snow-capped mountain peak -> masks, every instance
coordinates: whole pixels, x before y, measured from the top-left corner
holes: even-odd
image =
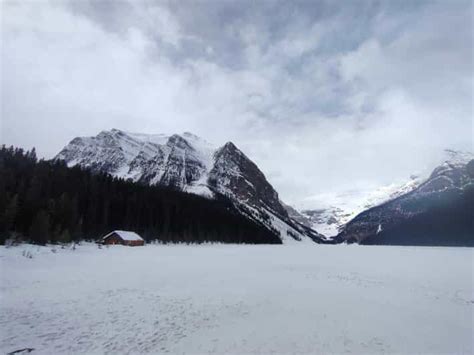
[[[439,179],[446,179],[444,173],[461,168],[474,158],[474,153],[450,149],[445,149],[442,153],[434,170],[432,166],[427,166],[423,168],[415,174],[387,185],[378,186],[368,189],[355,189],[348,191],[344,191],[337,193],[323,193],[309,198],[296,206],[301,221],[322,233],[328,237],[336,236],[346,223],[350,221],[360,213],[371,208],[395,199],[416,189],[430,179],[440,176]]]
[[[467,164],[470,160],[474,159],[474,153],[466,151],[463,151],[451,149],[445,149],[444,152],[444,162],[447,163],[454,165],[463,165]]]
[[[290,235],[294,239],[304,239],[309,234],[314,239],[318,234],[292,220],[283,206],[277,193],[257,166],[232,142],[228,142],[221,147],[216,147],[199,137],[189,132],[169,135],[133,133],[114,129],[100,132],[97,136],[75,138],[59,152],[55,159],[63,160],[70,166],[78,165],[89,168],[97,172],[104,172],[122,178],[145,184],[166,186],[211,198],[217,193],[225,195],[240,205],[247,214],[274,229],[278,229],[281,235]]]
[[[426,245],[458,245],[473,246],[472,222],[474,175],[474,159],[470,159],[468,154],[461,159],[448,160],[433,170],[430,176],[414,189],[384,203],[368,209],[358,215],[344,226],[337,238],[340,241],[355,241],[360,243],[377,244]]]

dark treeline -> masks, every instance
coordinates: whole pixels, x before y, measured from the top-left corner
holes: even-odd
[[[394,226],[364,240],[361,244],[376,245],[409,245],[432,246],[474,246],[474,185],[469,185],[461,191],[444,192],[441,196],[436,196],[431,199],[425,199],[424,203],[430,204],[430,207],[425,212],[400,222]]]
[[[0,243],[11,237],[40,244],[75,241],[83,239],[96,239],[115,229],[133,230],[139,233],[148,241],[156,239],[165,242],[211,242],[215,241],[237,243],[281,243],[279,237],[262,226],[243,217],[236,210],[231,201],[222,196],[212,200],[178,191],[159,187],[146,186],[118,179],[105,174],[96,174],[80,167],[68,168],[64,162],[37,160],[35,150],[27,151],[17,148],[3,146],[0,150]]]

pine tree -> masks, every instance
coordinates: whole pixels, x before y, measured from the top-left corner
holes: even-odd
[[[72,239],[71,240],[71,236],[68,230],[66,228],[60,235],[58,242],[66,244],[66,243],[70,243]]]
[[[76,224],[73,232],[73,239],[75,240],[79,240],[83,238],[83,220],[82,218],[83,217],[79,218]]]
[[[60,242],[62,231],[62,229],[60,225],[58,223],[53,229],[52,227],[52,232],[50,237],[51,242],[54,243]]]
[[[5,231],[8,232],[12,230],[17,213],[18,209],[18,196],[19,195],[15,194],[8,203],[5,209],[3,218],[4,228]]]
[[[37,161],[36,149],[33,147],[31,151],[27,151],[26,154],[26,158],[30,160],[32,162],[36,163]]]
[[[49,239],[50,235],[50,227],[49,216],[44,210],[40,210],[36,215],[30,228],[29,236],[34,243],[42,244],[43,245],[47,243]]]

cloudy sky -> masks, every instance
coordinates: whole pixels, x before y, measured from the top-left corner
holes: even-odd
[[[169,133],[191,131],[218,145],[231,140],[259,165],[285,201],[296,203],[323,195],[389,184],[402,179],[436,161],[444,148],[473,150],[473,10],[471,1],[316,1],[194,1],[108,0],[88,1],[2,0],[1,55],[1,142],[29,148],[35,146],[42,157],[50,158],[75,136],[96,135],[100,130],[113,128],[146,133]]]

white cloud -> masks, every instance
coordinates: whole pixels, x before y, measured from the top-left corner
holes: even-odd
[[[100,130],[114,127],[139,132],[174,132],[191,131],[219,145],[231,139],[256,161],[285,200],[296,203],[308,196],[336,192],[356,186],[379,186],[407,176],[435,159],[444,147],[472,149],[472,34],[469,2],[422,3],[395,10],[388,6],[347,6],[343,8],[316,2],[303,5],[308,7],[292,11],[291,7],[302,4],[280,3],[270,10],[268,4],[255,4],[246,11],[246,4],[232,3],[169,4],[158,2],[75,2],[71,4],[27,1],[2,3],[2,142],[27,147],[36,146],[41,154],[50,158],[70,139],[79,135],[94,135]]]

